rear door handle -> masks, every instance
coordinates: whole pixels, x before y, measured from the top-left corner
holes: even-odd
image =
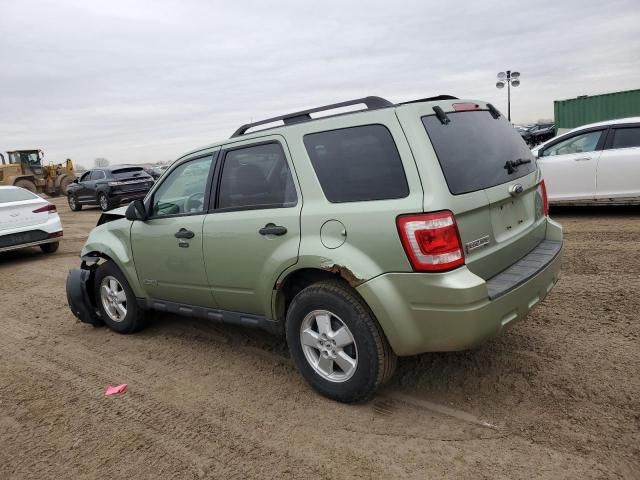
[[[282,226],[278,226],[272,223],[269,223],[259,230],[260,235],[274,235],[279,236],[283,235],[287,233],[287,228]]]
[[[176,232],[174,236],[179,239],[191,239],[195,236],[194,232],[191,231],[184,228],[182,228],[177,232]]]
[[[579,158],[576,158],[575,161],[589,161],[592,159],[589,157],[583,157]]]

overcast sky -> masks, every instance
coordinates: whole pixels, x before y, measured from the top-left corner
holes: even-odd
[[[491,101],[506,114],[506,91],[495,89],[495,73],[508,68],[522,72],[522,85],[512,92],[512,119],[518,123],[553,117],[553,100],[640,87],[640,2],[636,0],[579,1],[361,1],[172,1],[0,0],[0,152],[15,148],[40,147],[46,151],[45,159],[58,162],[68,157],[90,168],[95,157],[107,157],[111,163],[170,161],[185,151],[229,136],[242,123],[295,110],[375,94],[397,102],[444,93]]]

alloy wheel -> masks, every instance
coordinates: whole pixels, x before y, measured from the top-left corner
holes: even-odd
[[[127,314],[127,304],[126,293],[122,285],[115,277],[108,275],[102,280],[101,284],[100,293],[101,301],[105,311],[111,320],[115,322],[122,322]]]
[[[323,378],[329,381],[338,383],[346,381],[352,377],[356,370],[358,362],[358,354],[354,336],[346,325],[338,316],[327,310],[314,310],[304,317],[300,327],[300,341],[306,360],[316,373]]]

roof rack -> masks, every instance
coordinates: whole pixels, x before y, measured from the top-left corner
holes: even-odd
[[[333,104],[323,106],[284,115],[242,125],[233,134],[231,138],[237,137],[245,134],[247,130],[254,127],[271,123],[278,121],[283,121],[284,125],[289,125],[314,120],[310,114],[313,113],[341,108],[354,105],[362,104],[366,105],[367,110],[371,110],[389,107],[393,106],[393,103],[383,98],[375,96],[370,96]]]

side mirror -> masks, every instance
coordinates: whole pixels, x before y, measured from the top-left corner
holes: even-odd
[[[77,178],[75,178],[72,183],[76,183],[76,185],[79,181],[79,179]]]
[[[145,206],[142,200],[138,199],[130,203],[127,208],[125,212],[125,219],[132,221],[145,221],[147,217],[147,214]]]

